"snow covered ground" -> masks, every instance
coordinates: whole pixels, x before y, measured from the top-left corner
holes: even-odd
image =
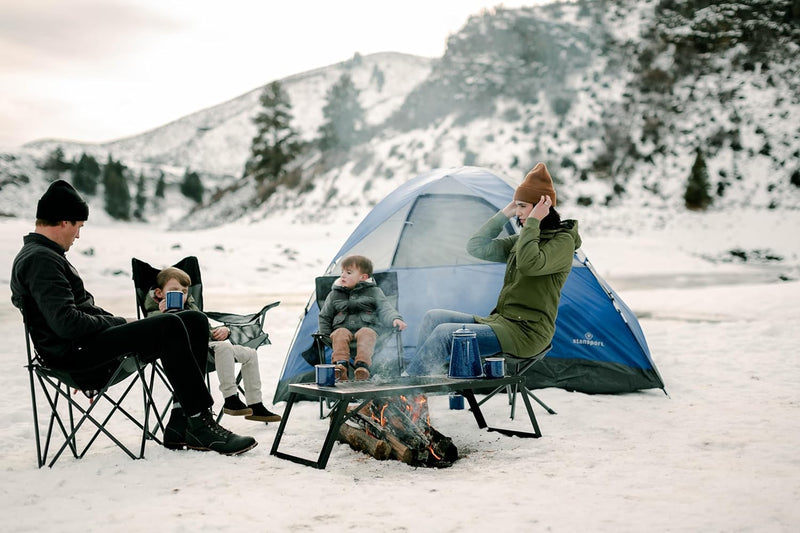
[[[597,209],[563,214],[581,219],[586,254],[638,315],[669,396],[658,389],[623,395],[587,395],[546,388],[537,394],[559,412],[554,417],[535,407],[543,438],[526,440],[479,431],[469,411],[449,411],[446,396],[429,397],[432,424],[456,443],[462,458],[448,469],[413,468],[395,461],[380,462],[337,443],[323,472],[268,455],[278,424],[265,425],[225,416],[222,424],[257,438],[259,447],[237,458],[150,446],[143,461],[132,461],[103,440],[83,459],[62,457],[53,469],[36,469],[21,319],[9,300],[9,266],[33,220],[0,220],[0,359],[5,370],[0,377],[0,399],[7,412],[0,422],[0,510],[6,531],[302,531],[475,531],[501,527],[505,531],[797,531],[800,526],[800,362],[800,304],[800,213],[771,211],[695,214]],[[269,404],[294,331],[314,281],[359,219],[304,223],[287,216],[248,225],[224,226],[199,232],[160,232],[151,227],[89,221],[69,256],[102,306],[120,315],[136,316],[129,265],[132,255],[160,267],[190,254],[199,256],[204,273],[207,310],[251,311],[267,301],[281,300],[281,305],[267,314],[272,344],[259,349],[265,403]],[[297,406],[283,448],[314,457],[327,429],[312,402]],[[508,421],[508,407],[500,396],[483,407],[489,423],[525,428],[525,420]],[[748,263],[736,262],[742,251]]]

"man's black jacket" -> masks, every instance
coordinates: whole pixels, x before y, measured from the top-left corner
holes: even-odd
[[[38,353],[50,364],[58,364],[77,340],[99,332],[113,326],[125,324],[125,318],[117,317],[95,305],[93,296],[87,291],[78,273],[65,257],[65,250],[55,242],[40,234],[31,233],[24,237],[24,245],[14,260],[10,282],[13,304],[25,313],[32,339]]]

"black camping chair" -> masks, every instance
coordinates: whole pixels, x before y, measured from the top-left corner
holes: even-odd
[[[540,405],[550,414],[555,414],[557,413],[543,402],[527,388],[527,384],[524,380],[521,384],[504,386],[497,387],[484,397],[478,404],[480,406],[494,396],[503,389],[507,390],[509,404],[511,405],[510,418],[514,420],[517,394],[526,394]],[[529,358],[520,358],[512,356],[508,354],[500,354],[505,359],[506,375],[516,376],[523,375],[534,365],[543,359],[552,348],[552,344],[549,344],[546,348],[539,353]]]
[[[171,266],[184,270],[192,281],[187,294],[192,297],[198,308],[211,320],[225,325],[230,331],[229,341],[234,344],[246,346],[256,349],[261,346],[271,344],[268,334],[263,330],[266,312],[281,303],[277,301],[266,305],[255,313],[244,315],[222,312],[205,311],[203,303],[202,278],[198,259],[194,256],[187,256]],[[156,268],[147,263],[136,258],[132,258],[132,277],[134,283],[138,318],[146,317],[145,299],[149,291],[156,286],[156,278],[161,269]],[[207,383],[210,390],[210,381],[208,373],[215,371],[215,362],[213,351],[209,349],[206,369],[207,375]],[[240,393],[244,394],[241,384],[242,376],[240,370],[235,379]],[[216,420],[221,420],[223,413],[221,409]]]
[[[393,338],[396,349],[396,362],[397,366],[396,375],[399,376],[404,371],[404,356],[401,332],[397,327],[384,328],[379,333],[373,358],[373,373],[384,375],[395,375],[391,358],[382,355],[387,343]],[[397,309],[398,299],[398,285],[396,271],[374,273],[372,277],[376,284],[382,291],[394,308]],[[334,282],[340,276],[332,275],[315,277],[315,299],[319,309],[321,310]],[[332,346],[329,336],[316,332],[312,334],[319,364],[324,364],[330,360],[329,354]],[[352,341],[350,346],[351,350],[351,359],[355,356],[356,342]],[[323,400],[320,398],[320,417],[323,418]]]
[[[144,458],[146,440],[152,440],[162,444],[156,433],[160,430],[163,436],[164,423],[153,398],[153,391],[156,375],[163,379],[152,364],[148,376],[145,371],[147,365],[134,353],[110,360],[107,364],[78,372],[58,369],[48,365],[33,347],[23,309],[27,355],[27,366],[29,376],[38,468],[44,466],[59,434],[63,437],[63,442],[47,464],[51,468],[68,447],[76,459],[83,458],[101,433],[132,459]],[[142,431],[137,454],[111,431],[118,427],[111,420],[124,419]],[[85,445],[79,446],[77,437],[84,426],[94,430]],[[143,394],[140,414],[131,394],[138,384]],[[149,424],[151,411],[155,420],[155,427],[151,429]],[[37,402],[37,392],[46,399],[46,403]],[[82,391],[82,395],[73,394],[71,390]],[[46,431],[42,425],[42,418],[46,419]],[[88,401],[88,405],[84,407],[81,397]],[[44,411],[44,416],[40,418],[40,410]],[[128,384],[122,383],[129,378]]]

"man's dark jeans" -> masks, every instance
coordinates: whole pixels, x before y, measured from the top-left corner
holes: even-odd
[[[174,390],[175,397],[188,415],[195,414],[210,408],[214,402],[205,383],[205,370],[208,353],[208,339],[209,331],[208,320],[204,314],[196,311],[183,311],[178,313],[168,313],[156,315],[130,323],[109,328],[97,334],[76,341],[74,348],[61,359],[59,366],[65,370],[84,370],[96,368],[113,359],[129,353],[138,353],[145,363],[160,359],[167,377]]]

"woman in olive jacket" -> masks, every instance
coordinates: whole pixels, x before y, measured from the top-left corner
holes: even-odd
[[[539,162],[527,175],[522,184],[516,189],[513,201],[487,221],[468,241],[467,249],[470,254],[481,259],[507,263],[504,281],[494,310],[485,318],[455,311],[435,309],[427,312],[420,326],[416,356],[407,368],[408,375],[428,375],[444,373],[448,362],[452,333],[466,324],[477,334],[478,346],[482,357],[501,352],[523,358],[534,356],[543,350],[551,341],[555,332],[555,323],[562,288],[570,272],[575,250],[581,246],[577,220],[562,220],[555,209],[556,195],[551,178],[544,164]],[[514,215],[522,229],[518,235],[498,237],[504,225]]]

